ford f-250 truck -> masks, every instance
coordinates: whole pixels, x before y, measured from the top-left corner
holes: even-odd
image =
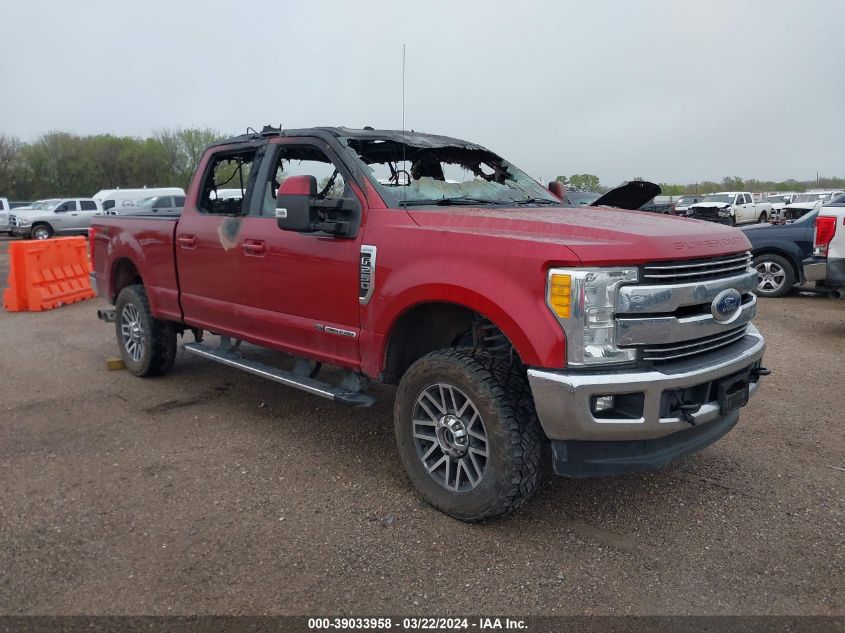
[[[716,224],[608,208],[564,208],[559,184],[550,191],[489,149],[457,139],[410,132],[325,128],[266,130],[211,145],[201,159],[180,218],[97,216],[91,230],[94,287],[115,307],[99,314],[114,323],[120,352],[129,370],[140,377],[164,373],[175,363],[178,335],[194,333],[184,351],[349,405],[372,405],[368,381],[397,384],[394,412],[395,435],[401,460],[418,492],[433,506],[460,520],[477,521],[515,510],[539,484],[542,443],[550,441],[554,470],[565,477],[590,477],[658,467],[716,441],[732,428],[763,374],[764,340],[753,325],[757,272],[750,267],[749,242],[740,231]],[[286,353],[287,365],[267,362],[268,353],[253,346]],[[217,196],[221,187],[238,188],[240,196]],[[221,336],[216,347],[203,338],[208,332]]]

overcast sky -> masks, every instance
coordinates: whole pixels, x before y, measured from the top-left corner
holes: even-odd
[[[841,0],[762,1],[720,0],[517,2],[322,2],[315,0],[257,2],[204,0],[200,2],[0,0],[3,29],[0,38],[0,132],[31,140],[47,130],[144,136],[162,127],[208,126],[235,133],[270,122],[288,127],[323,125],[401,127],[401,44],[407,43],[405,122],[408,128],[460,137],[486,145],[540,179],[585,172],[597,174],[608,186],[638,176],[657,181],[684,182],[719,180],[726,175],[780,179],[845,174],[845,3]]]

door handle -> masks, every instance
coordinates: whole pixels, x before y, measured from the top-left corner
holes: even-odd
[[[252,255],[256,256],[263,255],[266,251],[266,249],[264,241],[258,240],[246,240],[243,244],[243,248],[244,252],[248,255]]]
[[[190,235],[179,235],[177,240],[181,248],[186,249],[192,249],[196,248],[197,241],[196,236]]]

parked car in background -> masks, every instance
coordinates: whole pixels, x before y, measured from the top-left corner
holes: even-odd
[[[116,207],[105,213],[108,215],[129,215],[148,214],[171,215],[180,215],[185,202],[185,196],[177,195],[175,196],[156,196],[138,201],[136,205],[132,207]]]
[[[100,202],[91,198],[68,198],[49,201],[36,209],[16,209],[12,217],[12,231],[14,235],[28,239],[47,239],[55,235],[87,234],[88,229],[94,216],[104,214]]]
[[[752,265],[757,271],[758,275],[757,295],[763,297],[780,297],[786,295],[795,284],[810,281],[820,281],[816,273],[807,278],[803,264],[804,260],[812,255],[815,231],[815,223],[818,210],[804,216],[797,221],[786,224],[759,224],[741,228],[751,244],[753,258]]]
[[[811,211],[820,209],[825,203],[829,202],[845,193],[841,190],[817,191],[810,191],[796,196],[793,201],[785,206],[778,219],[781,221],[795,220]]]
[[[0,232],[6,232],[11,234],[10,217],[10,208],[8,200],[5,198],[0,198]]]
[[[813,257],[805,261],[805,270],[824,267],[825,277],[825,286],[830,289],[832,296],[839,298],[845,298],[845,199],[825,204],[820,210],[816,219],[816,227],[814,243]]]
[[[592,204],[602,195],[594,192],[586,192],[574,190],[567,188],[564,197],[564,203],[568,206],[572,207],[587,206]]]
[[[26,202],[20,202],[10,201],[6,198],[0,197],[0,232],[5,232],[12,236],[11,227],[11,211],[16,208],[30,204]]]
[[[728,224],[732,226],[757,222],[767,222],[772,210],[772,205],[767,202],[754,202],[750,192],[719,192],[705,196],[704,200],[690,207],[686,213],[687,217],[723,223]]]
[[[799,194],[794,192],[786,192],[784,193],[770,195],[765,198],[765,201],[772,204],[772,212],[769,219],[771,221],[778,220],[785,206],[793,201]]]
[[[8,202],[10,209],[22,208],[25,207],[29,207],[34,203],[31,201],[10,201]]]
[[[690,207],[704,200],[705,195],[687,195],[682,197],[675,201],[674,206],[675,214],[681,215],[685,215]]]
[[[644,204],[638,210],[670,215],[675,215],[675,208],[672,202],[668,200],[660,200],[657,196]]]
[[[549,184],[550,191],[563,201],[564,206],[571,207],[608,207],[632,210],[637,210],[662,191],[659,186],[648,181],[636,180],[627,182],[602,194],[565,189],[559,182],[554,181]]]
[[[184,189],[177,187],[165,187],[163,188],[114,189],[110,189],[98,191],[92,198],[100,202],[104,211],[108,211],[116,208],[129,207],[134,207],[139,201],[148,199],[155,196],[185,196]]]

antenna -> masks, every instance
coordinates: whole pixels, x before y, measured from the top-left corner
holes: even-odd
[[[406,49],[405,43],[403,43],[402,54],[402,157],[403,169],[407,168],[406,161],[405,128],[405,71]],[[410,174],[409,176],[409,181],[404,190],[404,206],[407,207],[407,186],[410,186]]]

